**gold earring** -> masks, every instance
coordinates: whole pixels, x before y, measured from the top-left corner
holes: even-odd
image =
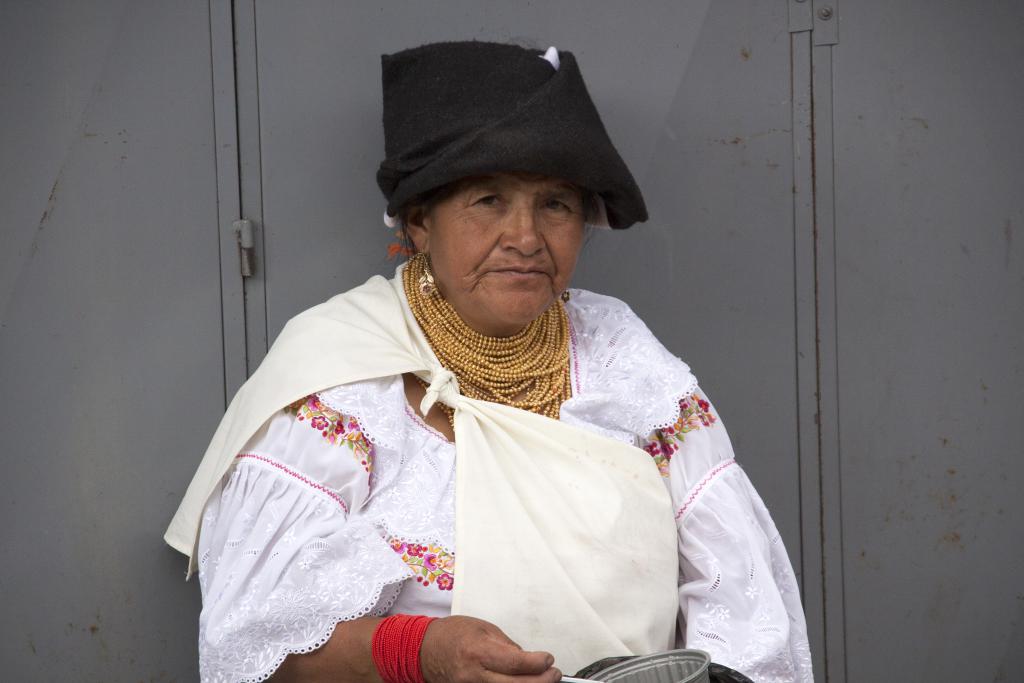
[[[429,266],[429,257],[426,253],[417,254],[417,258],[425,259],[424,270],[418,280],[418,287],[421,294],[426,297],[433,296],[437,291],[434,279]]]
[[[570,291],[567,289],[561,293],[560,297],[563,302],[567,302],[570,300],[571,294],[570,296]]]

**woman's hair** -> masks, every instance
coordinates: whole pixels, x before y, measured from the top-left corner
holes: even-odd
[[[433,208],[459,191],[467,179],[463,178],[437,187],[414,196],[402,206],[397,215],[400,228],[402,245],[408,254],[416,254],[417,250],[407,231],[407,225],[410,218],[417,213],[426,214],[432,212]],[[581,195],[584,219],[584,223],[588,227],[599,215],[598,197],[596,193],[584,188],[577,187]]]
[[[401,234],[401,242],[406,254],[412,255],[418,252],[416,247],[407,230],[408,221],[416,213],[425,214],[431,212],[436,205],[455,194],[460,187],[461,181],[455,181],[437,187],[414,196],[402,206],[397,215],[399,222]]]

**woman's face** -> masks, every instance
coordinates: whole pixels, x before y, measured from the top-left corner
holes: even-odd
[[[434,278],[441,293],[470,327],[487,336],[509,336],[519,331],[544,312],[569,285],[582,243],[584,231],[583,195],[576,187],[562,180],[542,176],[500,173],[461,181],[454,193],[425,212],[412,212],[406,222],[408,232],[418,250],[429,254]]]

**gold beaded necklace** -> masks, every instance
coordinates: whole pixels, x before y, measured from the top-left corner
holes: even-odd
[[[501,403],[557,419],[561,404],[571,396],[568,318],[561,300],[557,300],[540,316],[511,337],[489,337],[470,328],[438,291],[424,292],[418,283],[428,280],[429,257],[421,253],[411,258],[403,272],[403,285],[411,309],[440,363],[455,374],[462,394],[471,398]],[[452,408],[439,403],[445,411],[454,429]]]

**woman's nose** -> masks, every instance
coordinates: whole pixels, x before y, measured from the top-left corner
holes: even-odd
[[[544,245],[540,232],[540,226],[537,214],[533,207],[520,205],[515,207],[511,210],[503,237],[503,246],[515,249],[525,256],[530,256],[541,250]]]

